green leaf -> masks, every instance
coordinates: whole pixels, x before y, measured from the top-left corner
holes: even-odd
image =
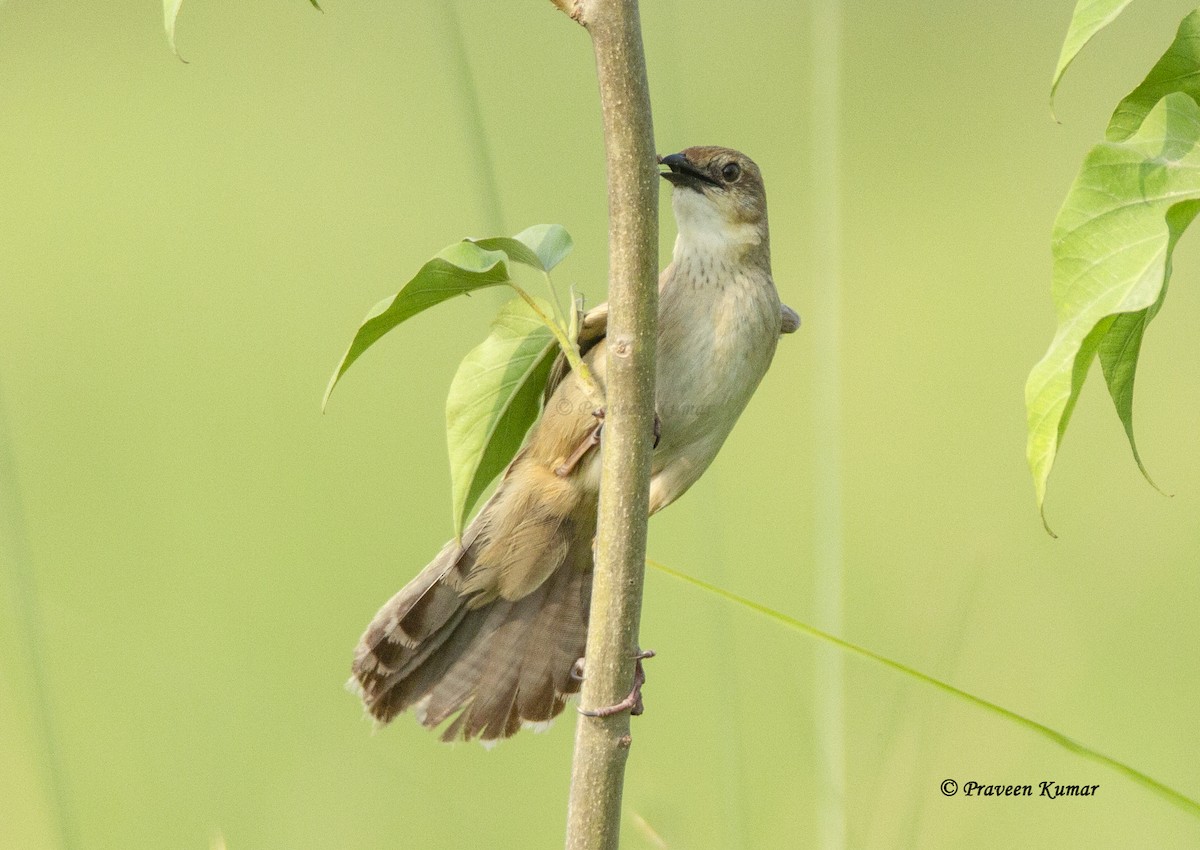
[[[393,297],[379,301],[363,321],[328,385],[322,405],[324,409],[336,384],[354,362],[372,345],[390,330],[415,315],[450,298],[484,288],[508,283],[510,279],[504,252],[487,250],[468,240],[450,245],[425,264],[413,278]]]
[[[1155,104],[1172,92],[1182,92],[1200,102],[1200,8],[1183,18],[1174,40],[1140,85],[1119,103],[1106,129],[1106,138],[1112,141],[1123,141],[1135,133]]]
[[[524,436],[538,416],[540,396],[558,349],[554,335],[522,299],[507,302],[494,321],[490,335],[464,358],[451,384],[446,407],[447,433],[451,468],[453,511],[456,535],[460,537],[468,515],[488,485],[505,468],[521,446]]]
[[[1036,721],[917,670],[904,664],[823,631],[771,608],[651,560],[647,559],[647,566],[767,617],[785,627],[833,645],[844,651],[869,660],[938,690],[970,705],[981,708],[1006,721],[1036,733],[1068,751],[1114,770],[1194,817],[1200,818],[1200,803],[1125,763],[1112,758]]]
[[[521,263],[547,273],[561,262],[573,249],[573,241],[568,232],[561,225],[553,224],[534,225],[513,237],[499,237],[484,239],[470,240],[484,249],[504,251],[512,261]]]
[[[164,12],[164,24],[166,35],[170,49],[176,56],[182,60],[176,45],[176,21],[182,4],[182,0],[163,0]]]
[[[1089,367],[1109,332],[1118,334],[1106,347],[1111,390],[1121,412],[1125,391],[1132,397],[1132,370],[1140,345],[1131,344],[1136,319],[1117,320],[1121,314],[1138,313],[1160,305],[1170,271],[1170,258],[1178,237],[1197,214],[1200,195],[1200,108],[1189,96],[1174,92],[1151,110],[1138,132],[1125,141],[1101,143],[1090,151],[1057,219],[1052,240],[1054,296],[1058,329],[1046,355],[1031,371],[1026,387],[1028,441],[1027,452],[1039,508],[1043,513],[1046,484],[1063,435]],[[1131,434],[1131,401],[1126,424]],[[1142,327],[1154,313],[1146,312]]]
[[[1151,306],[1135,312],[1118,315],[1100,342],[1098,353],[1107,386],[1126,433],[1134,459],[1143,475],[1151,485],[1163,492],[1152,479],[1141,458],[1136,442],[1133,426],[1133,396],[1135,373],[1145,329],[1160,309],[1167,293],[1172,267],[1173,250],[1180,235],[1197,213],[1197,202],[1183,202],[1171,208],[1166,216],[1170,233],[1162,287],[1157,299]]]
[[[188,61],[179,55],[179,48],[175,48],[175,19],[179,17],[179,7],[184,5],[184,0],[162,0],[162,9],[163,25],[167,32],[167,43],[171,52],[177,56],[182,63]],[[318,12],[323,11],[321,7],[317,5],[317,0],[308,0]]]
[[[183,0],[163,0],[164,10],[164,24],[166,35],[170,49],[180,60],[186,62],[179,53],[176,44],[176,22]],[[323,11],[316,0],[309,0],[312,6],[319,11]]]
[[[1065,71],[1085,45],[1101,30],[1115,19],[1132,0],[1078,0],[1058,60],[1053,76],[1050,95],[1052,102],[1057,88]]]

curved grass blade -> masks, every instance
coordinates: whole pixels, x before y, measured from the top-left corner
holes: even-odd
[[[505,254],[500,251],[487,250],[468,240],[450,245],[425,264],[411,280],[393,297],[379,302],[365,318],[329,382],[322,403],[323,410],[333,390],[342,376],[357,359],[386,333],[413,316],[448,299],[487,287],[505,284],[510,281]]]
[[[453,512],[456,535],[460,537],[468,515],[488,485],[505,468],[521,446],[524,436],[539,414],[541,393],[559,347],[553,333],[525,301],[517,298],[502,307],[487,338],[464,358],[451,384],[446,407],[447,434],[451,468]]]
[[[1060,53],[1052,79],[1050,97],[1052,103],[1057,88],[1066,70],[1086,44],[1101,30],[1114,20],[1132,0],[1078,0],[1065,38]]]
[[[1160,782],[1130,766],[1076,741],[1062,733],[992,702],[960,689],[899,662],[837,637],[773,609],[647,558],[647,565],[661,572],[763,615],[790,629],[831,644],[847,652],[872,661],[939,690],[969,704],[985,710],[1009,722],[1036,733],[1075,754],[1112,769],[1196,818],[1200,818],[1200,802]]]
[[[1170,274],[1170,258],[1176,242],[1200,208],[1200,106],[1186,95],[1178,92],[1168,95],[1150,111],[1138,132],[1124,141],[1099,144],[1089,153],[1056,221],[1052,246],[1054,259],[1053,288],[1058,329],[1047,353],[1031,372],[1026,385],[1027,427],[1027,456],[1034,482],[1037,503],[1045,523],[1044,502],[1048,478],[1087,371],[1111,330],[1117,333],[1105,356],[1110,388],[1128,431],[1132,433],[1132,375],[1139,347],[1117,345],[1128,334],[1131,318],[1116,324],[1120,315],[1158,309]],[[1130,400],[1128,410],[1122,407],[1126,392]],[[1146,312],[1145,323],[1154,313]]]

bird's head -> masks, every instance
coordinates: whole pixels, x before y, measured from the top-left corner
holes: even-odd
[[[659,157],[659,163],[668,169],[660,175],[674,186],[672,202],[681,240],[706,244],[713,249],[723,245],[730,249],[740,247],[743,251],[753,246],[767,247],[768,236],[765,188],[759,168],[750,158],[735,150],[713,146],[695,146],[678,153]]]

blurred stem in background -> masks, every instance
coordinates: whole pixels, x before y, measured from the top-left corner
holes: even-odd
[[[30,554],[11,434],[4,402],[3,385],[0,381],[0,564],[5,565],[12,591],[14,625],[19,643],[24,647],[35,734],[40,751],[49,807],[58,831],[58,845],[66,850],[77,847],[71,823],[63,766],[58,753],[46,671],[41,652],[43,631],[36,583]]]
[[[840,335],[840,178],[839,149],[841,94],[840,74],[841,0],[814,0],[812,7],[812,76],[808,194],[811,202],[809,241],[812,259],[809,278],[814,288],[812,303],[813,322],[807,324],[819,362],[815,366],[812,394],[814,513],[814,607],[817,626],[833,634],[843,636],[843,546]],[[817,647],[814,708],[816,747],[819,754],[817,808],[821,848],[839,850],[845,846],[844,659],[836,647]]]
[[[478,199],[486,235],[507,235],[500,194],[475,81],[470,66],[468,53],[456,2],[447,0],[439,5],[443,11],[449,55],[448,67],[454,78],[454,84],[463,116],[468,148],[472,158],[472,169],[476,177],[479,195]],[[503,294],[492,294],[498,300]]]
[[[742,748],[744,729],[742,718],[748,707],[744,697],[742,667],[738,660],[747,649],[740,643],[744,640],[734,620],[734,609],[724,600],[709,602],[709,637],[717,682],[727,689],[728,709],[720,713],[722,727],[714,748],[719,758],[723,808],[721,842],[722,850],[743,850],[747,845],[748,834],[742,812],[751,811],[746,790],[753,786],[747,779],[754,767],[746,765]],[[716,464],[706,474],[715,481],[714,496],[700,510],[704,516],[700,526],[715,557],[715,573],[723,587],[736,586],[736,579],[730,568],[730,550],[723,526],[737,498],[736,491],[726,486],[722,469]],[[739,563],[738,552],[732,552],[732,560]]]

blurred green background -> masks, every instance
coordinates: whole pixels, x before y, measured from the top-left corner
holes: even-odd
[[[360,318],[439,248],[461,236],[560,221],[579,246],[555,278],[603,298],[606,199],[593,62],[586,34],[545,2],[327,2],[321,15],[299,0],[188,2],[178,23],[183,65],[166,50],[159,4],[11,0],[0,8],[0,801],[0,848],[535,848],[562,844],[573,720],[497,747],[443,746],[406,716],[376,736],[343,686],[354,641],[377,606],[420,568],[452,532],[442,417],[445,390],[460,357],[484,334],[494,301],[481,298],[423,315],[364,357],[321,416],[320,393]],[[1049,116],[1047,86],[1072,3],[873,2],[843,4],[840,75],[812,65],[813,44],[831,45],[806,3],[645,2],[643,16],[659,150],[720,143],[750,152],[768,178],[777,284],[806,325],[782,343],[774,366],[710,474],[650,527],[653,558],[813,621],[815,562],[832,550],[825,493],[841,487],[845,636],[1057,728],[1194,796],[1198,796],[1200,397],[1193,328],[1200,313],[1198,237],[1182,240],[1170,299],[1150,334],[1137,387],[1142,455],[1171,499],[1141,480],[1097,374],[1084,392],[1051,485],[1048,514],[1060,540],[1042,532],[1024,459],[1023,379],[1053,334],[1048,240],[1053,217],[1087,147],[1100,138],[1111,108],[1158,58],[1191,2],[1136,3],[1076,61]],[[1200,823],[1122,777],[985,713],[855,658],[844,663],[845,795],[827,793],[813,713],[821,685],[812,641],[651,571],[641,641],[656,650],[626,782],[625,847],[761,848],[818,846],[822,819],[844,817],[847,847],[1183,847],[1200,845]],[[1100,784],[1096,799],[944,798],[942,782]],[[832,134],[810,117],[832,90],[841,118],[838,165],[828,160]],[[823,295],[822,246],[840,244],[841,296]],[[838,189],[841,223],[811,187],[824,173]],[[663,192],[663,257],[675,234]],[[840,394],[834,434],[822,405]]]

